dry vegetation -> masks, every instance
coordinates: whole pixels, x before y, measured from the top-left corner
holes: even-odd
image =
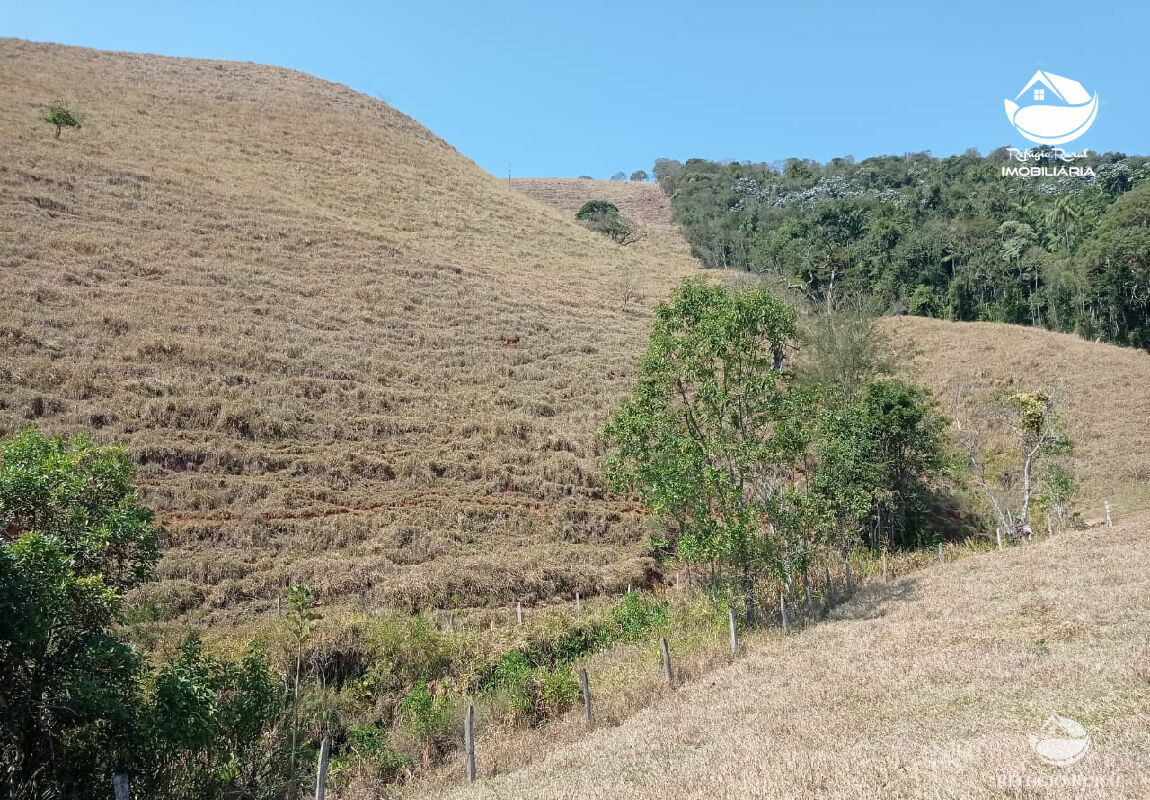
[[[610,181],[574,178],[520,178],[511,180],[513,188],[540,202],[558,209],[571,218],[584,203],[591,200],[605,200],[616,205],[622,215],[636,222],[645,229],[646,235],[630,247],[653,257],[674,261],[690,258],[690,246],[673,220],[670,200],[657,184],[625,181]]]
[[[1104,501],[1110,501],[1118,517],[1150,508],[1150,392],[1150,355],[1142,351],[1089,342],[1072,335],[997,323],[958,323],[915,317],[900,317],[883,321],[895,342],[909,355],[907,375],[932,387],[948,416],[967,422],[995,393],[1047,390],[1057,399],[1060,417],[1075,444],[1075,454],[1067,459],[1082,487],[1075,504],[1086,521],[1102,518]]]
[[[784,640],[779,636],[756,640],[744,658],[683,687],[618,725],[604,725],[580,741],[556,746],[537,740],[526,745],[547,753],[525,769],[493,776],[508,748],[500,742],[479,740],[482,778],[474,787],[458,787],[449,797],[497,798],[809,798],[1144,798],[1147,790],[1145,753],[1150,746],[1150,573],[1150,543],[1144,533],[1150,517],[1144,514],[1114,528],[1069,533],[1028,546],[988,553],[917,571],[889,583],[871,582],[827,621]],[[1031,753],[1027,737],[1053,712],[1074,718],[1087,727],[1094,744],[1085,758],[1070,769],[1046,767]],[[1100,789],[1002,788],[998,776],[1035,780],[1066,775],[1114,781]],[[555,727],[561,737],[577,725],[574,713]],[[426,787],[426,796],[444,796],[444,785]],[[653,653],[647,671],[658,671]]]
[[[117,54],[0,39],[0,436],[34,423],[51,433],[87,429],[100,442],[122,442],[140,465],[148,503],[160,510],[169,535],[158,582],[147,590],[167,611],[248,625],[288,581],[311,583],[326,606],[419,608],[487,606],[609,592],[656,578],[640,514],[604,491],[598,430],[632,379],[656,301],[695,267],[656,186],[571,179],[496,180],[404,115],[345,88],[280,68]],[[722,660],[712,641],[700,643],[684,666],[696,680],[657,703],[658,663],[639,646],[596,657],[597,679],[618,688],[603,698],[602,728],[585,738],[574,714],[549,728],[481,742],[483,783],[465,795],[511,797],[799,796],[1022,797],[995,788],[996,773],[1037,773],[1023,735],[1054,710],[1085,722],[1098,742],[1081,771],[1120,774],[1131,798],[1147,742],[1149,554],[1143,532],[1150,506],[1150,356],[1038,330],[904,318],[887,323],[897,343],[917,351],[911,373],[937,390],[944,410],[966,414],[996,389],[1053,388],[1062,398],[1087,518],[1110,498],[1121,525],[970,559],[868,588],[831,621],[784,642],[762,635],[739,663],[701,677]],[[649,227],[649,237],[622,248],[574,224],[574,211],[587,199],[606,199]],[[86,113],[85,127],[55,140],[38,113],[57,96]],[[460,775],[453,766],[420,788],[437,796]],[[553,750],[523,771],[502,775],[544,749]],[[476,612],[479,625],[506,611]]]
[[[649,326],[651,305],[694,267],[687,258],[669,259],[614,245],[492,178],[418,124],[377,101],[303,74],[262,66],[119,54],[2,39],[0,56],[0,435],[34,423],[50,433],[86,429],[102,442],[122,442],[141,465],[147,503],[160,510],[170,536],[153,593],[173,612],[265,609],[289,580],[313,584],[326,604],[351,594],[353,601],[416,607],[489,604],[619,588],[649,575],[641,517],[606,495],[600,480],[597,430],[629,384]],[[57,96],[86,112],[85,128],[56,139],[38,115]]]

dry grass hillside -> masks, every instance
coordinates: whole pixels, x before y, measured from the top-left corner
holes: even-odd
[[[645,237],[629,247],[654,258],[662,258],[673,263],[690,256],[690,247],[677,225],[673,223],[671,202],[657,184],[625,181],[609,181],[573,178],[520,178],[511,180],[513,188],[540,202],[560,210],[569,218],[573,218],[576,211],[589,200],[605,200],[616,205],[624,216],[640,224],[646,231]]]
[[[100,442],[120,442],[140,465],[147,503],[159,510],[168,535],[158,581],[145,590],[169,616],[192,611],[225,625],[271,607],[285,582],[311,583],[325,605],[359,602],[417,608],[484,606],[612,591],[651,576],[642,515],[607,494],[601,480],[601,425],[633,379],[655,303],[695,267],[654,186],[612,182],[494,179],[411,119],[344,87],[272,67],[120,54],[0,39],[0,436],[34,424],[51,433],[85,430]],[[1096,744],[1077,772],[1119,778],[1120,786],[1076,796],[1145,797],[1140,780],[1150,739],[1150,546],[1143,532],[1150,521],[1150,356],[1027,328],[898,318],[887,323],[895,341],[916,353],[910,373],[936,388],[943,408],[966,414],[994,390],[1051,388],[1061,396],[1087,516],[1107,498],[1115,505],[1118,527],[1077,532],[869,584],[822,623],[785,640],[767,633],[748,637],[747,655],[568,745],[552,733],[580,724],[575,713],[536,735],[541,757],[519,771],[494,775],[480,743],[481,782],[458,796],[608,798],[686,797],[1033,798],[1035,791],[999,788],[998,775],[1048,775],[1029,752],[1025,735],[1055,711],[1088,725]],[[608,199],[649,227],[651,236],[621,248],[575,224],[572,213],[586,199]],[[86,113],[85,127],[56,138],[38,114],[58,97]]]
[[[51,433],[85,430],[101,442],[122,442],[141,467],[147,502],[160,511],[169,536],[154,592],[168,612],[266,608],[289,580],[313,584],[325,603],[343,597],[410,607],[482,605],[617,588],[646,575],[643,520],[604,494],[597,430],[630,383],[656,301],[695,266],[686,258],[655,258],[640,248],[621,248],[494,179],[415,122],[376,100],[301,73],[264,66],[111,53],[6,39],[0,47],[0,435],[34,424]],[[84,127],[56,139],[38,115],[56,97],[85,113]]]
[[[891,582],[866,584],[852,601],[836,609],[829,620],[790,637],[756,642],[742,659],[676,691],[617,726],[604,726],[575,743],[553,747],[526,769],[493,776],[482,758],[485,742],[478,742],[481,781],[462,788],[455,768],[455,792],[436,786],[427,796],[462,798],[615,800],[745,798],[880,798],[988,800],[1002,798],[1145,798],[1150,787],[1146,756],[1150,746],[1150,541],[1145,534],[1150,515],[1144,514],[1111,528],[1066,533],[1037,543],[919,570]],[[1085,725],[1092,741],[1087,755],[1072,767],[1045,766],[1030,749],[1028,736],[1055,712]],[[1056,781],[1087,781],[1076,788]]]
[[[980,406],[997,393],[1048,390],[1056,397],[1062,422],[1074,442],[1075,452],[1068,460],[1081,486],[1076,505],[1086,520],[1102,518],[1104,502],[1110,501],[1117,516],[1150,509],[1150,368],[1150,355],[1143,351],[1083,340],[1079,337],[1031,328],[993,323],[958,323],[915,317],[899,317],[884,321],[895,343],[912,356],[906,371],[910,377],[927,383],[935,392],[944,411],[961,421],[969,421]]]

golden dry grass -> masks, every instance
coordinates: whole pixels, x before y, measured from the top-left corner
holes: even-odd
[[[588,200],[605,200],[616,205],[624,216],[640,224],[647,234],[629,247],[653,257],[677,260],[689,257],[690,247],[678,226],[673,222],[671,201],[657,184],[625,181],[609,181],[573,178],[518,178],[511,181],[512,187],[532,198],[557,209],[570,217]]]
[[[675,691],[620,724],[601,727],[580,739],[554,746],[536,739],[539,760],[524,769],[494,776],[490,752],[503,753],[503,744],[478,739],[481,780],[472,787],[460,786],[461,765],[454,765],[455,789],[448,794],[441,782],[426,795],[459,798],[561,798],[639,800],[650,798],[1030,798],[1037,797],[1144,798],[1149,788],[1146,756],[1150,743],[1150,544],[1145,534],[1150,515],[1143,514],[1111,529],[1071,532],[1001,553],[991,552],[911,573],[889,583],[871,582],[823,623],[791,636],[755,640],[743,658]],[[1053,712],[1079,720],[1092,736],[1091,752],[1070,768],[1044,766],[1031,751],[1027,737]],[[1102,788],[1011,789],[999,781],[1040,781],[1075,776],[1113,781]],[[560,737],[577,723],[571,719],[559,724]]]
[[[103,442],[123,442],[140,464],[147,502],[159,509],[170,536],[152,596],[218,623],[251,620],[291,580],[313,584],[325,605],[480,606],[608,591],[651,577],[642,519],[603,488],[598,430],[631,381],[656,301],[695,267],[652,187],[617,182],[522,180],[508,189],[406,116],[343,87],[272,67],[118,54],[0,39],[0,435],[34,422],[51,433],[85,428]],[[896,341],[919,351],[912,372],[962,414],[994,389],[1054,388],[1063,396],[1087,513],[1111,498],[1121,525],[971,559],[867,589],[831,621],[784,642],[761,636],[746,659],[702,678],[721,658],[702,645],[685,666],[698,680],[665,697],[653,692],[659,669],[644,650],[612,652],[596,662],[598,678],[622,686],[603,711],[610,726],[583,739],[576,718],[484,748],[502,771],[543,759],[474,789],[476,796],[642,797],[663,796],[1022,797],[993,783],[1003,769],[1036,774],[1023,734],[1055,710],[1088,724],[1098,741],[1082,772],[1113,772],[1133,783],[1147,744],[1147,516],[1150,359],[1144,354],[1030,329],[907,318],[887,323]],[[647,223],[653,235],[622,249],[572,222],[579,203],[601,197]],[[38,111],[59,96],[88,114],[84,128],[54,140]]]
[[[600,426],[631,381],[656,301],[695,266],[687,258],[669,259],[614,245],[494,179],[416,123],[380,102],[300,73],[258,65],[162,58],[0,39],[0,435],[35,423],[51,433],[87,429],[101,442],[122,442],[141,465],[147,503],[160,510],[170,536],[152,593],[174,610],[245,611],[267,607],[289,580],[313,584],[325,603],[345,598],[413,607],[484,604],[618,588],[645,579],[644,525],[633,509],[608,497],[600,480]],[[37,116],[57,96],[86,113],[85,126],[58,139]]]
[[[894,342],[912,356],[905,369],[908,376],[932,387],[943,410],[960,421],[969,421],[983,403],[997,392],[1052,391],[1058,402],[1061,420],[1075,444],[1075,453],[1067,459],[1082,487],[1075,505],[1087,520],[1103,517],[1103,502],[1110,501],[1117,517],[1150,509],[1150,391],[1150,353],[1091,342],[1072,335],[998,323],[958,323],[915,317],[898,317],[883,321]]]

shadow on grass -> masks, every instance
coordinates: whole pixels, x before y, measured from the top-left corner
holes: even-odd
[[[918,580],[910,575],[886,582],[874,582],[856,586],[851,596],[837,599],[835,604],[823,618],[833,620],[853,620],[874,619],[884,616],[892,605],[904,603],[913,597],[917,588]]]

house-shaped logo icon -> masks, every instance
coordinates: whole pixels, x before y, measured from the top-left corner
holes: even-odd
[[[1038,144],[1055,145],[1071,141],[1086,133],[1097,116],[1099,100],[1097,92],[1092,95],[1077,81],[1039,69],[1013,100],[1004,100],[1007,117],[1018,132],[1028,139]]]

